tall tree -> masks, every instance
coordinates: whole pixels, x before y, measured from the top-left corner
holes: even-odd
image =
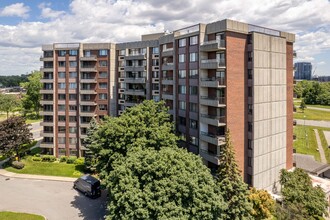
[[[158,150],[163,147],[172,147],[176,146],[177,137],[173,132],[174,125],[170,121],[170,116],[168,113],[163,101],[159,102],[155,102],[151,100],[147,100],[140,104],[128,109],[119,117],[109,117],[99,124],[97,131],[88,135],[96,142],[88,147],[96,159],[97,162],[96,167],[99,172],[106,174],[112,170],[112,162],[125,157],[128,150],[137,146],[144,148],[153,148]]]
[[[41,72],[37,71],[35,71],[31,73],[31,74],[28,78],[28,82],[22,83],[21,84],[22,87],[26,89],[26,93],[23,97],[22,102],[23,107],[25,111],[23,112],[27,112],[31,109],[33,109],[36,115],[36,117],[39,117],[39,111],[41,106],[40,103],[41,98],[40,89],[42,88],[42,84],[40,81],[42,77],[42,76]]]
[[[97,131],[98,127],[98,124],[94,116],[90,122],[90,125],[88,129],[87,130],[87,136],[88,137],[84,138],[83,142],[87,149],[85,157],[85,167],[88,171],[93,172],[97,171],[96,170],[96,159],[93,155],[93,152],[89,149],[92,149],[94,144],[97,142],[94,135],[93,134]]]
[[[222,215],[223,211],[226,207],[221,194],[217,193],[215,182],[209,171],[203,164],[199,156],[189,153],[185,149],[173,148],[164,148],[157,150],[150,148],[148,149],[137,148],[129,150],[125,160],[114,162],[114,169],[107,178],[107,185],[109,189],[109,203],[108,205],[109,215],[106,219],[201,219],[205,220],[222,219]]]
[[[219,158],[220,162],[218,172],[217,171],[218,184],[217,184],[223,196],[225,201],[228,205],[228,207],[225,211],[225,215],[223,219],[235,219],[239,220],[244,219],[253,219],[251,215],[252,209],[252,203],[248,200],[249,193],[248,186],[243,181],[235,157],[234,149],[232,143],[229,130],[227,130],[226,135],[226,144],[221,147]]]
[[[301,213],[302,212],[306,213],[308,219],[317,219],[327,213],[326,209],[328,206],[323,190],[318,186],[317,187],[313,187],[311,179],[306,172],[301,169],[297,168],[292,172],[286,171],[285,169],[281,170],[280,182],[282,186],[282,191],[284,207],[291,207],[293,211],[294,209]],[[301,206],[298,208],[294,208],[298,204]],[[296,213],[290,213],[294,215]]]
[[[305,103],[305,100],[303,99],[302,98],[301,103],[299,108],[302,110],[303,113],[304,111],[307,107]]]
[[[20,101],[16,95],[10,94],[0,94],[0,111],[6,112],[7,116],[7,120],[8,119],[9,113],[15,111],[13,110],[20,106]]]
[[[258,220],[267,219],[271,219],[275,210],[275,202],[272,198],[270,194],[265,190],[258,190],[254,187],[250,189],[251,193],[250,192],[249,198],[253,205],[252,215],[254,219]]]
[[[0,122],[0,153],[7,156],[11,157],[11,156],[15,155],[20,159],[21,154],[27,150],[28,150],[29,146],[30,142],[31,144],[32,135],[29,128],[30,124],[26,124],[24,118],[20,116],[14,116],[16,117],[11,117],[4,121]]]

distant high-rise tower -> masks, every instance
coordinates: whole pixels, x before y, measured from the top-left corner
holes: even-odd
[[[306,80],[311,80],[312,76],[312,64],[309,62],[297,62],[299,63],[295,63],[295,73],[294,75],[295,79]]]

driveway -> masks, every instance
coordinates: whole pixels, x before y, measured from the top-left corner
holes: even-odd
[[[106,197],[105,192],[102,192],[102,197],[94,200],[86,197],[72,188],[73,182],[67,182],[25,179],[11,178],[0,176],[0,193],[1,197],[0,202],[0,211],[5,211],[3,210],[11,211],[33,213],[43,215],[49,220],[74,220],[78,219],[91,220],[95,220],[104,219],[106,204]]]

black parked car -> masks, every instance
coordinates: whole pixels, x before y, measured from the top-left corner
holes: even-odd
[[[73,188],[78,190],[85,194],[87,196],[92,198],[96,198],[101,196],[101,194],[100,181],[94,177],[90,175],[84,175],[76,180],[74,183]]]

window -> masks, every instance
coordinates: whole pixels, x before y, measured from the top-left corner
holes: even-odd
[[[189,103],[190,112],[198,112],[198,105],[195,103]]]
[[[58,121],[61,122],[65,122],[66,121],[66,117],[63,115],[64,116],[61,115],[59,116],[58,117]]]
[[[184,101],[180,101],[178,102],[179,106],[179,109],[182,110],[186,110],[186,102]]]
[[[84,50],[84,56],[86,57],[90,57],[91,55],[91,51],[90,50],[86,50],[85,52]]]
[[[189,86],[189,94],[192,95],[198,95],[198,87],[196,86]]]
[[[58,137],[58,143],[61,144],[65,144],[65,137]]]
[[[119,51],[119,55],[124,56],[126,53],[125,49]]]
[[[196,69],[191,69],[193,70],[189,70],[189,78],[195,79],[193,78],[198,78],[198,70]]]
[[[250,157],[247,158],[248,167],[252,167],[252,158]]]
[[[253,96],[252,87],[248,87],[248,97],[252,97]]]
[[[186,45],[186,39],[179,39],[179,47],[185,47]]]
[[[192,62],[197,62],[198,60],[198,54],[196,53],[190,53],[190,57],[189,61]]]
[[[107,50],[101,49],[103,50],[99,50],[99,56],[107,56],[108,52]]]
[[[46,111],[53,111],[53,105],[43,105],[43,110]]]
[[[69,94],[69,100],[77,100],[77,95],[75,94]]]
[[[99,88],[102,89],[106,89],[107,87],[107,83],[99,83]]]
[[[194,145],[198,146],[199,145],[198,141],[199,143],[199,139],[195,137],[191,136],[190,139],[190,141],[189,142]]]
[[[65,111],[65,105],[58,105],[58,111]]]
[[[58,53],[59,56],[65,56],[66,55],[66,51],[64,50],[60,50]]]
[[[66,98],[66,94],[58,94],[58,99],[61,100],[65,100]]]
[[[190,119],[189,122],[189,127],[193,129],[198,129],[198,124],[196,120],[194,120]]]
[[[77,142],[77,138],[70,137],[69,140],[69,144],[76,144]]]
[[[248,139],[248,149],[252,149],[252,143],[251,139]]]
[[[77,76],[77,72],[70,72],[69,74],[69,78],[76,78]]]
[[[69,111],[77,111],[77,105],[69,105]]]
[[[181,63],[185,62],[185,54],[179,54],[179,63]]]
[[[153,47],[152,49],[152,53],[155,54],[159,54],[159,48],[157,47]]]
[[[248,52],[248,61],[252,61],[253,56],[252,52]]]
[[[247,184],[251,186],[252,184],[252,176],[249,174],[247,174]]]
[[[107,109],[107,105],[102,105],[104,104],[100,105],[99,106],[99,110],[104,111],[108,110]]]
[[[184,117],[180,117],[179,115],[179,123],[180,125],[184,125],[185,127],[186,123],[186,118]]]
[[[58,154],[61,155],[66,155],[66,149],[60,148],[58,150]]]
[[[181,94],[186,94],[186,86],[180,85],[178,87],[178,93]]]
[[[58,129],[58,133],[65,133],[66,131],[66,127],[64,126],[59,126]]]
[[[70,67],[77,67],[77,62],[75,61],[70,61],[69,64]]]
[[[177,76],[181,79],[187,78],[186,77],[186,70],[179,70],[179,76]]]
[[[186,141],[186,137],[185,134],[180,132],[178,135],[179,136],[179,140],[182,141]],[[180,118],[180,117],[179,116],[179,118]]]
[[[65,89],[66,88],[66,84],[64,83],[58,83],[58,89]]]
[[[253,132],[253,123],[249,122],[248,123],[248,132]]]
[[[252,75],[252,70],[250,69],[248,69],[248,79],[252,79],[253,73]]]
[[[107,72],[100,72],[99,74],[99,78],[107,78],[107,74],[108,76]]]
[[[248,104],[248,114],[252,114],[253,112],[253,105],[252,104]]]
[[[77,122],[77,117],[75,116],[69,116],[69,122]]]
[[[58,74],[58,78],[65,78],[66,76],[65,72],[59,72]]]
[[[107,94],[103,93],[99,94],[99,99],[102,100],[106,100],[107,98]]]
[[[66,63],[65,65],[65,61],[59,61],[58,64],[59,67],[65,67]]]
[[[87,128],[81,128],[81,134],[87,134]]]
[[[103,60],[101,61],[99,61],[99,66],[102,67],[106,67],[107,65],[107,61]]]
[[[76,89],[77,87],[77,83],[69,83],[69,89]]]
[[[190,45],[194,45],[198,44],[198,36],[192,36],[194,37],[190,37]]]
[[[52,90],[53,88],[53,84],[51,83],[44,83],[44,89],[47,90]]]
[[[69,53],[70,56],[77,56],[78,52],[77,50],[70,50]]]

